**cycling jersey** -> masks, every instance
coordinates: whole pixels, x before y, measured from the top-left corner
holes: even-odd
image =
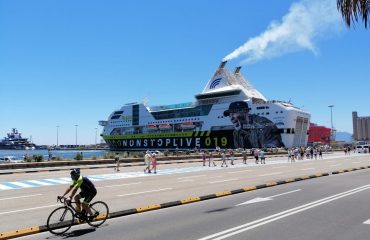
[[[94,185],[87,177],[83,177],[81,174],[79,178],[77,179],[79,180],[73,180],[73,183],[72,181],[71,186],[76,186],[80,188],[81,190],[81,192],[88,193],[96,193],[97,191]]]

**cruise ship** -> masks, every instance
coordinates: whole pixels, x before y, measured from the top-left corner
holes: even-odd
[[[289,148],[307,145],[308,131],[310,120],[310,114],[288,102],[275,100],[268,100],[242,75],[240,65],[232,73],[225,67],[227,62],[223,61],[220,65],[201,93],[196,95],[194,102],[157,106],[149,106],[145,103],[129,103],[112,112],[107,120],[99,121],[99,125],[103,126],[103,131],[101,135],[112,151],[133,150],[156,150],[213,149],[234,149],[269,148],[282,147]]]

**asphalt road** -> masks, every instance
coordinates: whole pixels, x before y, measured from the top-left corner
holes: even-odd
[[[339,240],[366,240],[370,234],[370,208],[369,203],[370,195],[369,170],[363,170],[349,173],[320,178],[283,185],[192,204],[108,220],[102,227],[94,229],[84,225],[74,227],[64,236],[53,236],[48,233],[44,233],[22,238],[23,239],[128,239],[132,240],[157,239],[165,240],[182,239],[204,240],[225,239],[252,239],[275,240],[279,239],[290,240],[334,239]]]
[[[115,173],[110,169],[95,169],[83,171],[84,175],[106,177],[95,183],[99,192],[95,200],[102,200],[108,203],[112,212],[178,200],[194,196],[200,196],[269,182],[314,174],[370,165],[370,156],[361,154],[346,156],[341,153],[324,156],[325,160],[307,160],[294,163],[287,163],[285,159],[276,159],[268,160],[266,165],[255,165],[251,159],[246,166],[237,161],[237,165],[226,168],[220,168],[220,164],[216,167],[202,167],[200,163],[159,166],[157,175],[149,175],[142,172],[142,167],[133,167],[122,169],[120,173]],[[126,239],[155,239],[147,232],[155,233],[156,238],[167,240],[166,236],[179,236],[171,239],[198,239],[209,232],[203,232],[198,236],[186,227],[187,233],[180,231],[182,227],[176,224],[200,226],[203,221],[207,222],[205,229],[213,230],[212,226],[216,226],[221,231],[234,221],[230,219],[224,219],[233,208],[226,204],[224,199],[236,199],[245,194],[239,194],[234,196],[215,200],[210,200],[199,203],[130,216],[108,220],[107,225],[102,228],[90,230],[84,225],[77,227],[77,234],[83,233],[79,238],[85,236],[95,239],[98,234],[111,227],[117,223],[118,228],[109,232],[109,239],[122,239],[122,230]],[[0,216],[2,220],[0,232],[35,226],[44,225],[50,212],[59,205],[56,202],[56,197],[64,192],[68,184],[59,184],[34,187],[28,187],[16,189],[7,189],[0,190]],[[290,197],[298,196],[303,192],[311,192],[303,199],[309,201],[311,195],[320,199],[319,193],[330,193],[331,189],[323,191],[329,183],[324,183],[338,176],[332,176],[314,180],[308,180],[298,184],[307,184],[319,181],[324,181],[316,186],[311,186],[299,191],[276,197],[277,200],[287,199],[281,203],[274,200],[266,201],[281,209],[287,209],[285,204],[291,201]],[[4,182],[13,182],[36,181],[43,179],[68,178],[68,171],[6,175],[0,176],[0,184]],[[215,214],[205,214],[213,219],[207,220],[205,215],[196,217],[188,216],[186,222],[180,223],[190,212],[204,212],[204,210],[192,210],[194,206],[210,207],[208,211],[218,213],[226,213],[217,221],[212,221],[218,219],[219,215]],[[357,172],[341,174],[338,178],[343,178],[346,184],[353,184],[358,181],[346,176],[356,175],[365,176],[370,170],[362,170]],[[246,193],[250,196],[265,191],[274,191],[290,187],[299,183],[293,183],[287,185]],[[123,229],[123,225],[132,227],[132,231]],[[220,201],[221,205],[216,207],[211,205]],[[136,228],[130,224],[138,221]],[[41,234],[34,237],[43,238],[45,234]],[[270,209],[269,204],[262,208]],[[181,217],[172,215],[181,213]],[[137,234],[140,230],[145,235]],[[266,203],[255,203],[256,206]],[[240,206],[234,209],[245,209]],[[167,215],[157,217],[162,213]],[[248,217],[254,215],[249,212]],[[268,239],[262,237],[254,239]],[[203,219],[200,223],[197,219]],[[150,231],[144,231],[147,227]],[[270,193],[271,196],[278,194]],[[250,218],[245,218],[246,222]],[[148,220],[148,225],[144,224]]]

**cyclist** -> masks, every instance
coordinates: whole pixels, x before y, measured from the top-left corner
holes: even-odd
[[[72,190],[71,195],[70,193],[69,202],[74,196],[74,199],[76,203],[76,211],[79,212],[81,211],[81,204],[80,199],[84,197],[84,201],[82,203],[82,207],[85,212],[88,213],[90,218],[92,219],[97,216],[91,216],[93,215],[91,210],[89,206],[89,204],[93,198],[94,198],[97,193],[97,191],[94,185],[87,177],[83,177],[80,173],[80,169],[77,168],[72,170],[70,173],[72,180],[72,182],[68,189],[65,192],[62,197],[66,195]],[[81,190],[80,194],[75,195],[78,189],[79,187]]]

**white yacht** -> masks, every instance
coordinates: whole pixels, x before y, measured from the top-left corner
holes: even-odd
[[[268,100],[244,78],[240,71],[242,67],[237,67],[232,74],[226,67],[226,62],[222,62],[201,93],[195,96],[195,102],[158,106],[148,106],[144,103],[129,103],[112,112],[107,120],[99,121],[100,125],[104,127],[101,135],[112,151],[127,150],[161,150],[190,149],[241,148],[260,148],[306,146],[308,137],[308,131],[310,119],[310,114],[288,102],[273,100]]]

